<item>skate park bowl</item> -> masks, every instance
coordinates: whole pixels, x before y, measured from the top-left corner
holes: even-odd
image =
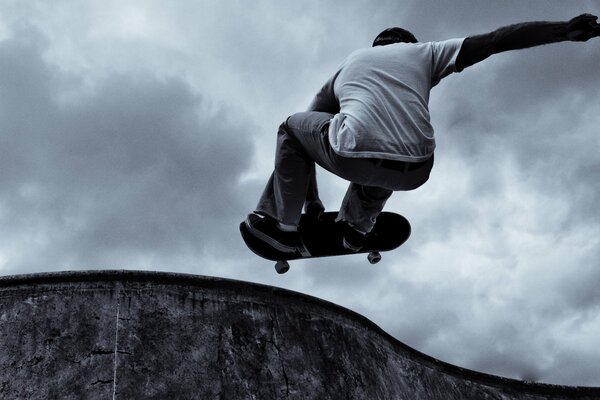
[[[359,314],[320,299],[283,289],[245,282],[183,274],[131,271],[88,271],[9,276],[0,278],[0,321],[2,340],[0,344],[0,398],[7,399],[441,399],[600,399],[600,388],[563,386],[531,383],[484,374],[453,366],[425,355],[405,345]]]

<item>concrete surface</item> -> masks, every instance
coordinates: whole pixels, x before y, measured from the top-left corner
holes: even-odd
[[[181,274],[127,271],[89,271],[0,277],[0,399],[453,399],[600,399],[600,388],[583,388],[533,384],[473,372],[438,361],[408,347],[390,336],[364,317],[336,305],[308,296],[276,288],[236,281]]]

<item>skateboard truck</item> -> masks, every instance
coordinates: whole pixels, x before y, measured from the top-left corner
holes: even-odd
[[[373,251],[369,253],[367,258],[371,265],[372,264],[376,264],[381,261],[382,257],[379,251]]]
[[[284,260],[278,260],[275,265],[275,269],[278,274],[283,274],[289,271],[290,267],[288,261]],[[382,257],[379,251],[372,251],[368,254],[367,258],[370,264],[376,264],[381,261]]]
[[[281,261],[277,261],[275,265],[275,269],[278,274],[283,274],[289,271],[290,267],[289,263],[288,262],[284,260],[279,260]]]

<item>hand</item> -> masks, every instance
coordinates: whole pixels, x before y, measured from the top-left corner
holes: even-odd
[[[600,36],[600,25],[596,22],[598,17],[591,14],[583,14],[570,20],[567,27],[567,39],[573,41],[586,41],[594,37]]]

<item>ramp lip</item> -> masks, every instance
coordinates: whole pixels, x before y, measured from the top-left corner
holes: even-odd
[[[402,353],[426,367],[430,367],[441,373],[453,376],[485,386],[508,388],[520,392],[535,395],[544,395],[567,396],[571,398],[586,398],[592,396],[600,398],[600,387],[586,386],[570,386],[547,383],[531,382],[484,373],[454,365],[437,359],[419,351],[403,343],[361,314],[329,301],[288,289],[263,284],[232,279],[173,272],[141,270],[75,270],[0,276],[0,289],[22,286],[48,285],[64,283],[83,282],[151,282],[166,285],[181,284],[198,287],[237,290],[243,289],[246,295],[259,294],[274,295],[307,304],[318,306],[357,322],[366,328],[373,331]]]

